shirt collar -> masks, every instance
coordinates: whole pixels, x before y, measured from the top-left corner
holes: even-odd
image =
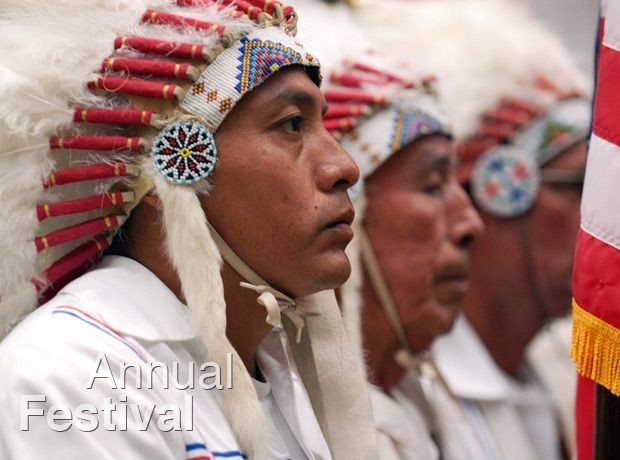
[[[456,396],[467,399],[480,400],[504,400],[511,394],[512,386],[508,377],[497,365],[472,327],[463,315],[460,315],[450,333],[437,339],[433,345],[432,352],[436,365],[452,391]]]
[[[117,256],[106,256],[97,267],[69,284],[55,297],[55,302],[78,307],[106,324],[120,334],[147,341],[186,341],[196,337],[196,332],[192,324],[190,311],[163,282],[144,266],[129,258]]]

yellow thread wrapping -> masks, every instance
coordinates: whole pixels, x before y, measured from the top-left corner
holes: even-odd
[[[400,143],[404,126],[404,112],[400,111],[396,125],[392,143],[391,150],[394,152],[399,149],[400,149],[401,145]]]
[[[573,322],[571,356],[576,365],[578,372],[583,376],[592,380],[608,389],[616,396],[620,396],[620,330],[585,310],[573,299]]]

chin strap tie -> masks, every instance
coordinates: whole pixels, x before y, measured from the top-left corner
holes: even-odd
[[[442,386],[449,396],[454,398],[452,391],[436,366],[428,351],[416,352],[412,349],[403,326],[395,303],[386,280],[384,277],[370,240],[364,229],[361,225],[355,229],[356,234],[359,239],[362,261],[367,271],[370,281],[385,315],[396,334],[400,345],[394,356],[395,362],[405,370],[415,370],[426,378]]]
[[[305,317],[318,315],[318,313],[310,311],[301,311],[297,306],[295,300],[271,287],[263,285],[256,285],[241,281],[240,286],[254,291],[260,294],[257,299],[257,303],[265,307],[267,311],[266,323],[274,327],[282,327],[282,314],[286,315],[291,321],[297,329],[296,339],[296,343],[300,343],[302,331],[305,325]]]
[[[294,299],[279,291],[269,286],[267,282],[242,260],[230,247],[213,227],[209,223],[208,225],[210,232],[218,248],[223,259],[238,273],[248,282],[241,282],[240,286],[254,291],[259,294],[257,299],[257,303],[265,307],[267,311],[267,315],[266,322],[274,327],[282,327],[282,314],[289,318],[297,330],[296,339],[297,343],[300,343],[302,331],[305,325],[305,318],[311,316],[319,316],[318,311],[315,311],[310,308],[300,308]]]

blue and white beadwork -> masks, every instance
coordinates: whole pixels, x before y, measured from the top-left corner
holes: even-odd
[[[510,146],[503,146],[491,150],[480,157],[473,170],[471,183],[473,196],[478,205],[487,212],[502,217],[515,217],[527,212],[536,200],[540,182],[540,173],[539,168],[532,154]]]
[[[393,154],[422,136],[437,134],[451,137],[451,131],[433,95],[414,90],[400,93],[397,101],[387,108],[376,112],[356,126],[351,132],[345,134],[340,141],[341,147],[350,154],[360,169],[361,177],[368,177]]]
[[[199,116],[213,133],[245,94],[265,82],[271,75],[288,66],[297,65],[305,67],[312,79],[318,73],[319,61],[282,28],[275,26],[255,30],[226,49],[203,71],[179,104],[180,108],[186,112]]]
[[[520,147],[536,154],[539,165],[544,165],[566,149],[587,136],[590,126],[591,105],[588,100],[577,98],[560,101],[549,112],[546,116],[538,120],[529,127],[521,131],[513,142]]]
[[[167,180],[179,184],[193,184],[210,176],[217,162],[217,149],[213,135],[204,125],[193,121],[180,121],[165,127],[156,138],[151,149],[151,156],[156,167]]]
[[[241,95],[259,85],[281,68],[290,65],[303,63],[304,59],[302,54],[294,49],[279,43],[268,40],[257,39],[251,40],[245,37],[239,41],[243,47],[243,52],[238,58],[239,64],[237,68],[238,72],[236,78],[238,82],[235,88]]]
[[[395,152],[422,136],[433,134],[441,134],[447,131],[440,121],[429,114],[417,109],[400,109],[395,115],[390,145],[391,152]]]

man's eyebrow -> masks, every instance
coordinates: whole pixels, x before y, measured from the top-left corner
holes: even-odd
[[[452,159],[449,152],[443,152],[439,154],[430,150],[421,152],[421,159],[420,161],[421,167],[419,172],[420,176],[423,176],[438,170],[445,170],[449,169],[452,163]]]
[[[291,103],[295,103],[296,105],[305,106],[317,105],[317,98],[306,91],[300,90],[288,89],[284,89],[273,97],[272,101],[276,102]]]

